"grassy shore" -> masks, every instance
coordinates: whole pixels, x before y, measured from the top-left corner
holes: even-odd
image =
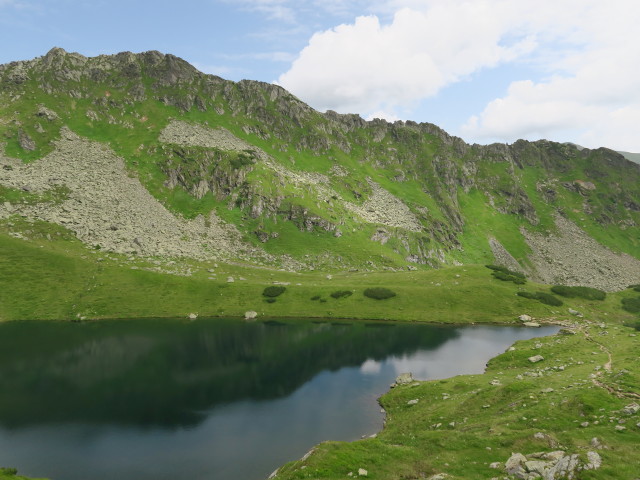
[[[153,272],[154,262],[91,250],[49,224],[31,224],[25,230],[25,239],[15,238],[0,230],[0,320],[43,319],[68,320],[114,318],[183,317],[195,312],[200,316],[241,316],[253,309],[259,317],[311,317],[397,320],[440,323],[518,323],[517,316],[525,313],[542,323],[563,323],[570,332],[547,338],[518,342],[513,349],[491,360],[485,374],[414,383],[394,388],[379,400],[387,412],[386,428],[375,437],[351,443],[329,442],[317,446],[307,458],[282,466],[277,479],[344,479],[366,470],[367,479],[416,479],[444,473],[451,479],[506,478],[502,468],[489,468],[494,461],[503,464],[513,452],[527,454],[560,450],[585,457],[587,451],[595,451],[602,457],[602,468],[581,472],[583,479],[632,479],[637,473],[640,414],[628,415],[622,412],[624,406],[640,399],[640,373],[636,362],[640,336],[636,336],[637,316],[621,309],[621,299],[639,295],[632,290],[607,295],[604,301],[562,297],[563,306],[551,306],[517,295],[518,291],[550,293],[549,286],[528,282],[523,285],[497,279],[484,265],[471,265],[434,270],[370,273],[364,272],[296,273],[237,265],[178,261],[170,266],[175,274]],[[393,290],[396,296],[380,301],[363,295],[365,288],[384,287]],[[266,286],[285,285],[286,290],[270,304],[262,293]],[[24,478],[0,471],[0,480]],[[527,359],[538,354],[545,358],[535,365]],[[353,294],[334,298],[331,293],[350,290]],[[579,311],[583,316],[570,315],[569,309]],[[591,445],[595,437],[601,447]]]
[[[579,479],[637,479],[640,456],[637,447],[640,437],[640,415],[623,412],[625,405],[640,401],[640,379],[637,362],[640,333],[607,318],[577,320],[571,329],[574,334],[560,334],[550,337],[517,342],[513,348],[490,361],[485,374],[421,382],[396,387],[379,399],[387,414],[386,426],[376,437],[354,442],[326,442],[316,447],[307,458],[282,466],[275,479],[345,479],[364,471],[370,479],[410,479],[427,478],[478,479],[507,478],[503,465],[514,452],[528,454],[561,450],[568,454],[576,454],[586,464],[588,451],[599,453],[603,465],[597,470],[579,472]],[[527,359],[539,354],[545,359],[534,364]]]

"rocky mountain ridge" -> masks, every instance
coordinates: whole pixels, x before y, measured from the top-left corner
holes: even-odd
[[[366,121],[356,115],[320,114],[280,87],[253,81],[232,82],[200,72],[179,58],[157,52],[128,53],[90,58],[55,48],[39,59],[0,65],[0,138],[7,142],[0,172],[0,218],[22,215],[64,225],[85,243],[116,252],[162,258],[232,259],[290,269],[373,269],[432,268],[449,264],[505,262],[543,281],[596,286],[610,290],[640,282],[640,166],[609,149],[590,150],[546,141],[472,146],[429,123]],[[56,203],[33,200],[56,187],[65,186],[66,197]]]

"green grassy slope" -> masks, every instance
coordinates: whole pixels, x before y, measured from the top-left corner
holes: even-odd
[[[579,150],[574,146],[545,142],[517,142],[513,145],[469,146],[432,125],[409,122],[366,122],[354,115],[320,114],[278,87],[253,81],[231,82],[202,74],[182,60],[152,52],[85,59],[56,50],[26,66],[28,77],[16,82],[14,67],[0,68],[0,136],[6,143],[6,154],[29,163],[50,152],[63,124],[87,138],[109,144],[146,188],[173,213],[189,218],[215,210],[219,216],[239,227],[246,240],[276,254],[287,253],[298,259],[314,258],[321,269],[345,265],[365,269],[372,261],[377,269],[405,267],[409,256],[419,257],[418,269],[461,261],[476,264],[493,258],[486,238],[493,236],[525,265],[528,251],[519,229],[553,231],[553,213],[560,211],[603,244],[636,257],[640,255],[640,195],[638,191],[640,168],[610,150]],[[327,174],[329,188],[335,192],[336,200],[319,201],[312,188],[279,181],[273,172],[256,162],[242,162],[238,153],[157,143],[159,134],[172,118],[227,131],[268,154],[277,163],[292,172]],[[420,221],[424,230],[415,232],[366,223],[343,209],[341,200],[361,204],[371,195],[369,178],[403,201]],[[193,189],[202,179],[215,183],[217,190],[198,198]],[[370,239],[380,226],[389,230],[391,240],[383,244]],[[180,183],[171,189],[165,184],[171,171],[180,173]],[[25,134],[34,142],[33,151],[20,146]],[[279,234],[262,245],[256,233]],[[321,225],[329,225],[341,231],[339,239]],[[11,194],[0,192],[0,201],[11,201]],[[266,206],[260,214],[252,213],[257,204]],[[317,219],[311,228],[304,226],[307,219]],[[41,107],[56,113],[48,118]],[[346,176],[331,174],[338,167]]]
[[[575,323],[576,335],[559,335],[515,343],[515,348],[491,360],[485,374],[450,378],[396,387],[379,400],[387,412],[386,427],[376,437],[351,443],[327,442],[317,446],[308,458],[285,465],[274,479],[334,479],[356,476],[359,469],[365,469],[371,479],[426,478],[442,472],[452,479],[478,479],[505,478],[504,464],[513,452],[527,454],[562,450],[568,454],[578,454],[584,463],[588,451],[596,451],[602,458],[602,468],[580,473],[580,479],[609,479],[636,478],[638,461],[637,443],[640,438],[639,415],[623,413],[623,407],[639,400],[640,378],[632,352],[638,350],[640,339],[635,330],[601,316],[598,320],[608,321],[605,326],[585,319]],[[541,354],[545,360],[534,364],[527,358]],[[596,449],[591,442],[595,437],[602,446]],[[489,466],[500,461],[497,469]],[[611,357],[610,371],[606,366]]]
[[[0,320],[104,318],[181,317],[193,312],[203,316],[243,316],[245,311],[254,310],[262,317],[320,317],[386,319],[454,323],[481,323],[512,322],[522,313],[549,320],[568,317],[567,309],[620,313],[619,295],[609,295],[604,302],[566,299],[564,307],[553,307],[515,295],[519,290],[548,292],[548,287],[532,283],[517,285],[495,279],[483,265],[471,265],[426,271],[363,273],[338,271],[333,273],[291,273],[240,265],[185,262],[184,267],[192,270],[192,276],[174,275],[147,270],[153,265],[143,261],[87,249],[79,242],[56,236],[60,228],[43,222],[26,226],[32,240],[17,239],[5,234],[0,224]],[[362,294],[366,288],[379,286],[390,288],[398,294],[384,301],[367,298]],[[287,291],[272,303],[267,303],[262,295],[263,288],[277,282],[286,284]],[[333,299],[330,294],[339,290],[349,290],[355,293],[347,298]]]

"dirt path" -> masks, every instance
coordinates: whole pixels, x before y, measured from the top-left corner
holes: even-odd
[[[604,372],[612,372],[613,358],[611,351],[603,344],[595,340],[590,334],[587,327],[582,326],[578,329],[585,337],[586,340],[597,345],[602,352],[607,354],[608,360],[604,365],[602,370],[596,372],[594,377],[592,379],[592,383],[596,386],[605,390],[619,398],[636,399],[640,399],[640,394],[632,392],[625,392],[619,391],[603,382],[599,380]]]

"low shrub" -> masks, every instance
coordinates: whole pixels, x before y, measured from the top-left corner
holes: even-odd
[[[624,324],[627,327],[632,328],[638,331],[640,331],[640,321],[635,321],[637,322],[630,323],[628,322]]]
[[[515,284],[522,285],[526,283],[526,279],[525,275],[519,272],[513,271],[505,267],[494,265],[485,265],[485,267],[492,270],[492,276],[497,279],[503,281],[509,281]]]
[[[634,285],[630,285],[628,288],[633,290],[637,292],[640,292],[640,284],[636,284]]]
[[[621,300],[623,309],[631,313],[640,313],[640,297],[633,297],[631,298],[624,298]]]
[[[270,303],[274,303],[278,300],[275,298],[271,297],[267,297],[266,299],[265,297],[265,302]]]
[[[568,298],[581,298],[589,300],[604,300],[607,294],[603,291],[592,287],[574,286],[568,286],[558,285],[552,287],[551,291],[556,294]]]
[[[516,284],[522,285],[526,283],[526,279],[522,277],[503,272],[504,271],[493,271],[492,276],[497,279],[503,281],[508,281],[512,282]]]
[[[333,298],[336,299],[352,296],[353,292],[349,290],[341,290],[333,292],[329,295]]]
[[[316,295],[312,297],[311,296],[310,300],[315,301],[322,299],[320,295]]]
[[[265,288],[262,294],[263,296],[273,298],[277,297],[286,291],[286,287],[282,286],[270,286]]]
[[[396,293],[391,290],[387,288],[381,287],[376,287],[370,288],[365,289],[363,293],[366,297],[379,300],[391,298],[396,296]]]
[[[501,272],[505,274],[521,278],[526,278],[526,276],[522,273],[508,269],[508,268],[501,266],[489,264],[490,265],[485,265],[485,267],[497,272]]]
[[[562,306],[563,302],[556,297],[550,294],[543,292],[535,292],[537,293],[528,292],[522,291],[524,292],[517,292],[517,295],[526,298],[536,300],[544,304],[552,306]]]

